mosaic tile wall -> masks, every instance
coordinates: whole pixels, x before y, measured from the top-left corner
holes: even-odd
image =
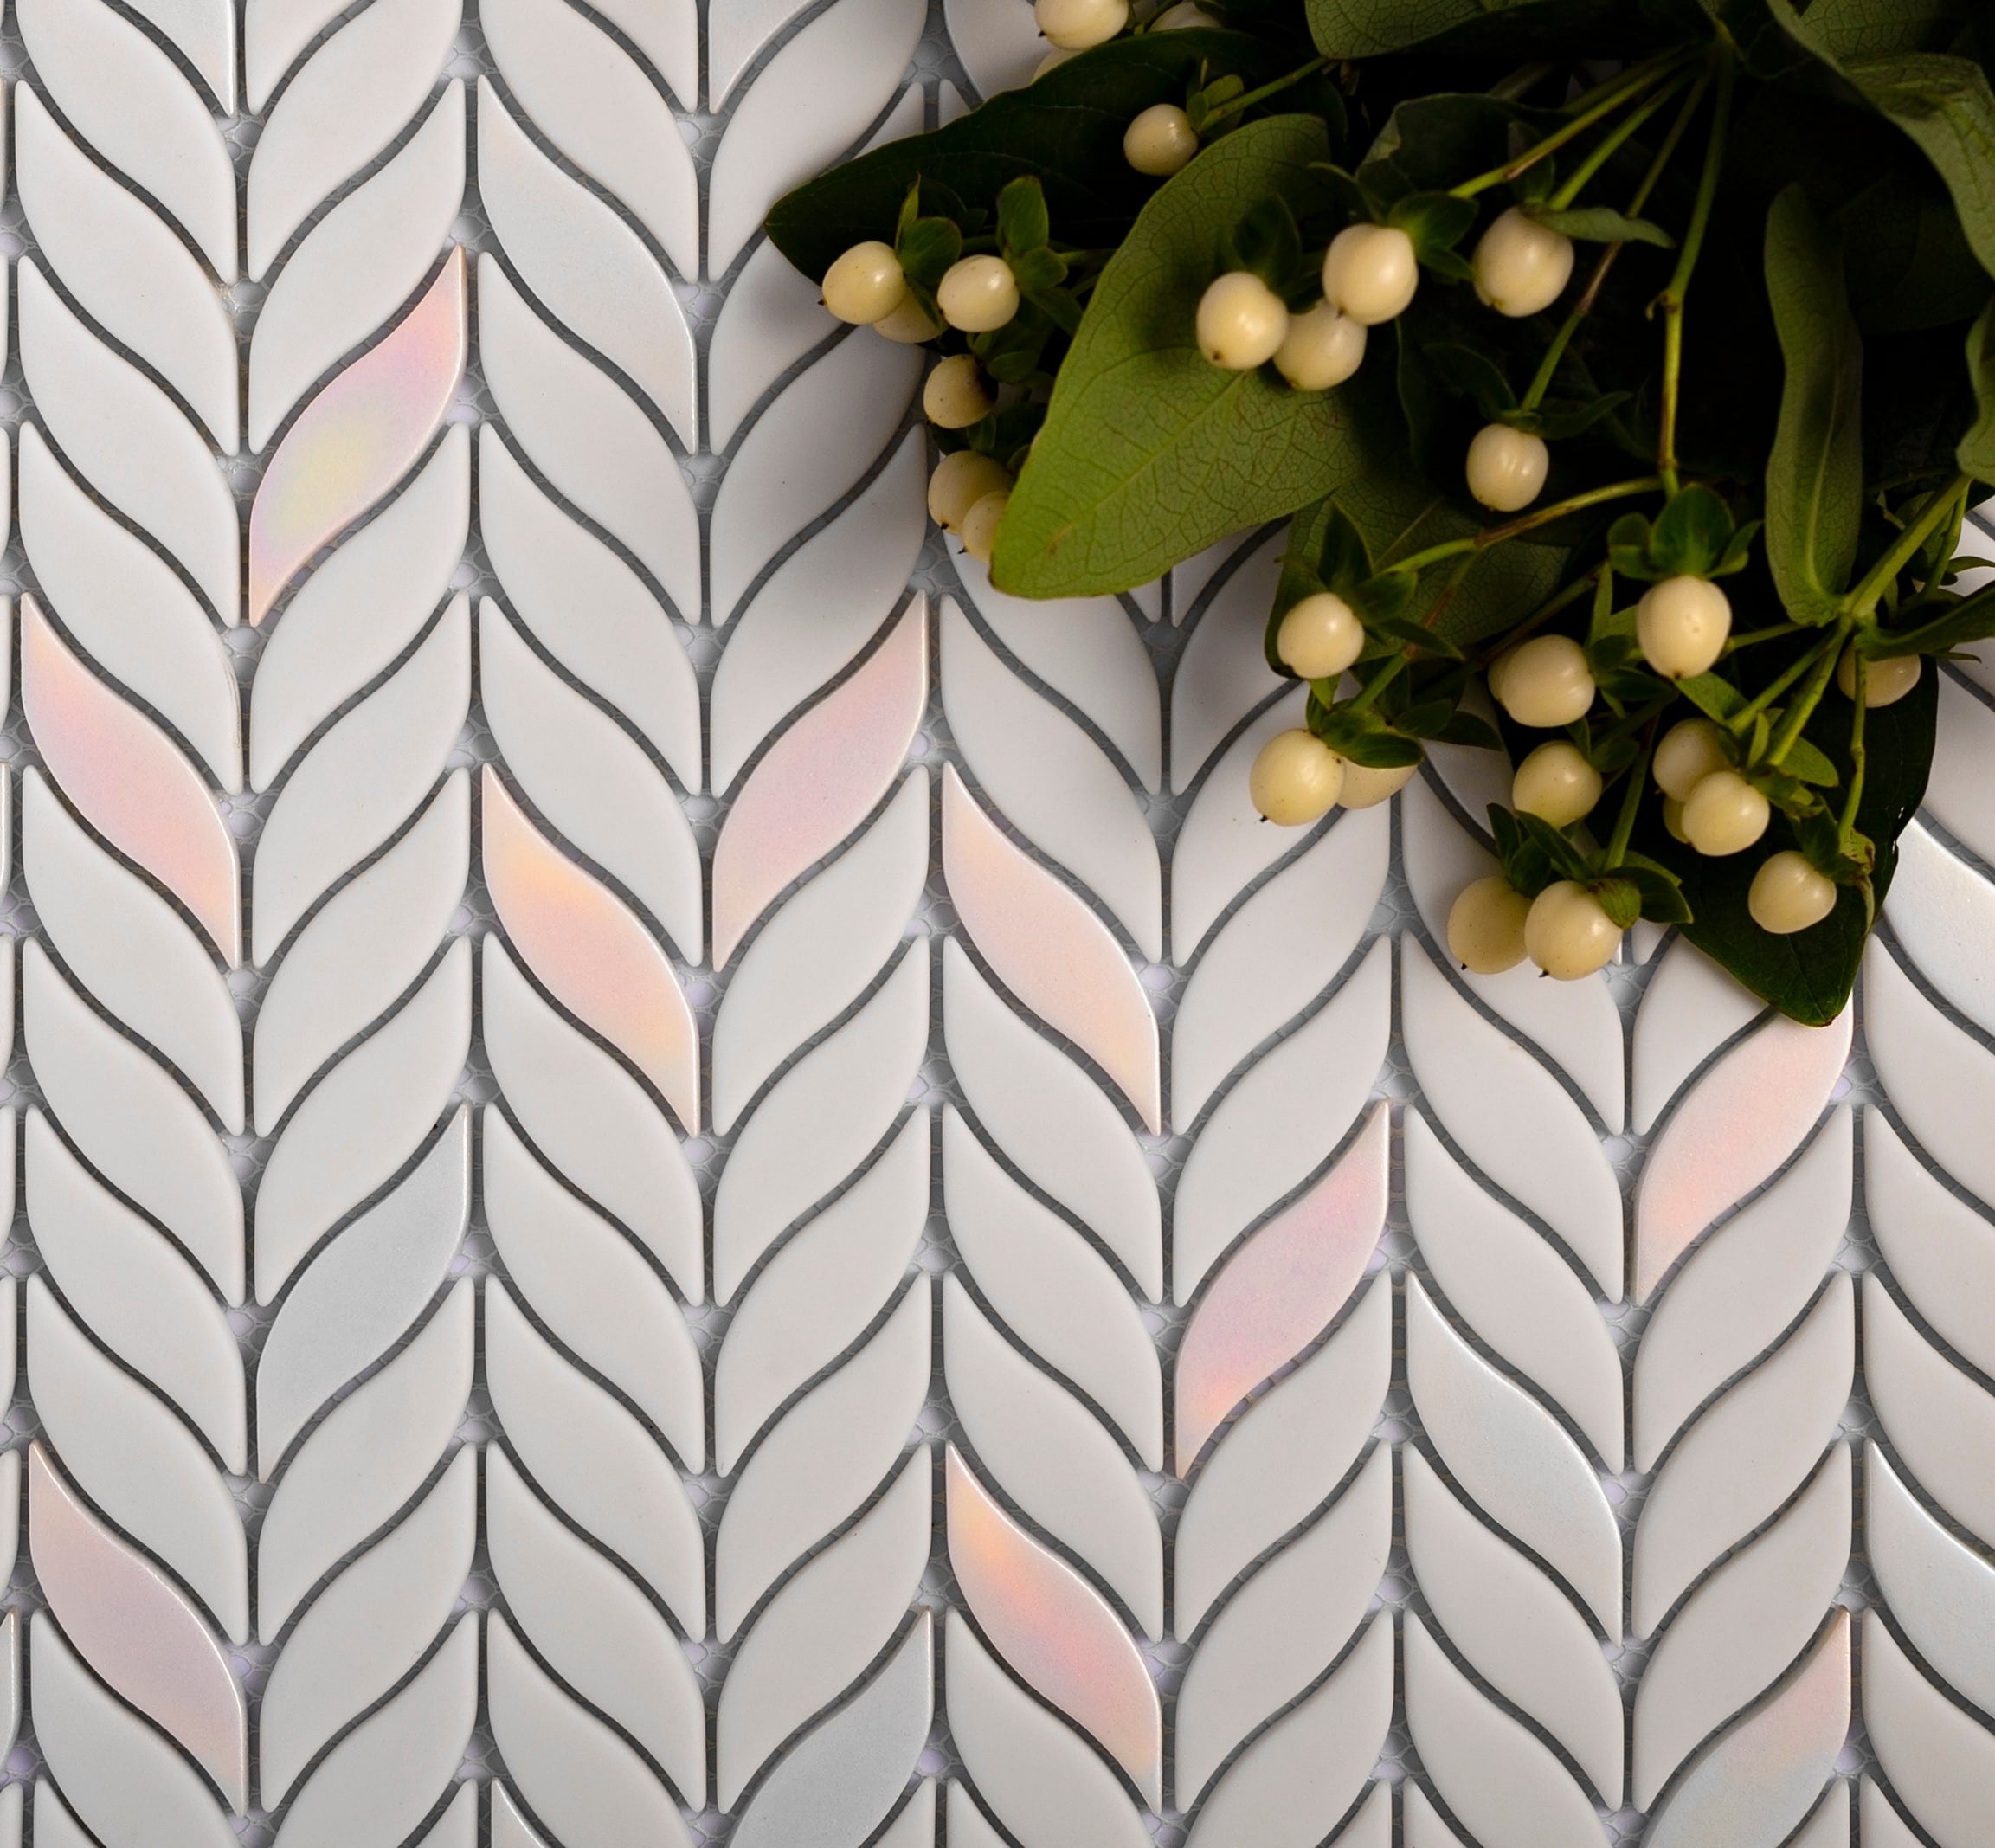
[[[743,1848],[1988,1848],[1995,1817],[1995,666],[1947,670],[1940,758],[1852,1020],[1816,1033],[1771,1019],[1687,948],[1646,932],[1602,982],[1464,977],[1436,946],[1451,892],[1482,868],[1490,765],[1457,752],[1390,805],[1290,833],[1254,821],[1244,767],[1297,710],[1258,646],[1280,534],[1249,535],[1129,600],[1020,605],[926,533],[917,353],[834,325],[756,229],[774,196],[854,146],[925,126],[1029,74],[1040,53],[1026,0],[15,0],[6,16],[12,634],[7,810],[10,1100],[0,1160],[14,1210],[0,1335],[14,1390],[0,1471],[3,1848],[389,1847]]]

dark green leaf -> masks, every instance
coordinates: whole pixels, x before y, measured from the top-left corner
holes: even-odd
[[[1808,31],[1837,58],[1943,49],[1969,16],[1965,0],[1813,0],[1805,15]]]
[[[1423,739],[1438,738],[1447,729],[1456,711],[1455,703],[1450,700],[1434,700],[1409,707],[1398,715],[1394,722],[1395,729],[1405,735]]]
[[[1977,410],[1976,421],[1957,447],[1957,455],[1961,470],[1984,483],[1995,484],[1995,298],[1991,300],[1967,335],[1966,362],[1975,393]]]
[[[1311,726],[1331,749],[1351,762],[1369,769],[1398,769],[1419,764],[1424,755],[1419,743],[1386,729],[1375,713],[1355,714],[1333,710],[1325,715],[1322,724]]]
[[[1010,266],[1021,291],[1048,290],[1058,288],[1066,279],[1067,265],[1059,255],[1042,244],[1010,260]]]
[[[1696,7],[1674,0],[1307,0],[1310,32],[1319,49],[1334,57],[1362,57],[1441,42],[1450,50],[1509,55],[1537,51],[1569,55],[1576,43],[1601,56],[1631,55],[1674,40],[1698,16]]]
[[[961,254],[962,240],[961,230],[952,220],[936,216],[916,219],[903,229],[896,241],[896,253],[909,279],[931,292]]]
[[[1734,686],[1715,673],[1708,673],[1676,682],[1678,690],[1706,715],[1722,723],[1728,721],[1747,705],[1747,699]]]
[[[1256,200],[1221,239],[1221,263],[1226,270],[1247,270],[1259,276],[1278,293],[1284,293],[1302,266],[1301,241],[1295,216],[1286,202],[1277,196]]]
[[[1931,161],[1951,192],[1966,236],[1985,268],[1995,274],[1995,93],[1980,66],[1964,57],[1904,54],[1845,60],[1842,72],[1871,103],[1908,135]]]
[[[1428,367],[1449,389],[1473,399],[1482,415],[1493,422],[1516,407],[1517,396],[1498,365],[1482,351],[1454,343],[1441,342],[1427,345],[1423,351]]]
[[[1516,822],[1526,839],[1538,848],[1561,877],[1580,880],[1588,879],[1591,871],[1585,853],[1564,833],[1535,814],[1519,812]]]
[[[1449,639],[1417,621],[1404,618],[1370,617],[1369,627],[1387,640],[1402,647],[1413,646],[1449,659],[1460,659],[1460,651]]]
[[[1976,314],[1989,294],[1989,277],[1966,240],[1953,199],[1931,168],[1908,148],[1911,164],[1883,173],[1846,201],[1831,216],[1847,251],[1858,254],[1850,274],[1852,308],[1865,335],[1919,332],[1953,325]]]
[[[1661,227],[1645,220],[1630,217],[1609,208],[1595,207],[1555,211],[1535,209],[1529,215],[1547,227],[1576,241],[1607,242],[1640,242],[1673,249],[1677,240]]]
[[[1442,254],[1450,253],[1476,222],[1479,213],[1474,200],[1458,198],[1443,191],[1413,194],[1399,200],[1390,209],[1387,222],[1409,235],[1422,261],[1432,264]]]
[[[1445,727],[1435,735],[1435,741],[1472,748],[1502,750],[1502,740],[1494,728],[1483,719],[1458,709]]]
[[[1792,741],[1783,760],[1784,767],[1801,782],[1818,787],[1835,787],[1840,781],[1839,774],[1831,759],[1803,736]]]
[[[1915,627],[1902,631],[1872,631],[1861,643],[1864,654],[1874,660],[1915,654],[1944,654],[1957,647],[1995,637],[1995,584],[1967,596],[1953,600],[1940,614]]]
[[[1861,404],[1863,348],[1848,303],[1840,250],[1798,185],[1781,194],[1768,216],[1766,235],[1766,278],[1786,365],[1779,424],[1767,474],[1767,558],[1784,604],[1795,620],[1818,623],[1830,619],[1855,564],[1863,503]]]
[[[1613,875],[1591,880],[1590,888],[1596,901],[1618,929],[1625,930],[1632,926],[1642,916],[1642,899],[1639,889],[1633,880]]]
[[[1533,416],[1531,427],[1549,441],[1564,441],[1584,433],[1632,401],[1632,393],[1616,390],[1588,402],[1558,400],[1547,401]]]
[[[1344,512],[1333,502],[1327,505],[1316,551],[1319,576],[1325,586],[1348,600],[1358,586],[1368,581],[1374,574],[1374,563],[1362,535]]]
[[[1665,924],[1680,924],[1690,921],[1691,911],[1683,896],[1681,880],[1666,867],[1640,853],[1630,852],[1616,872],[1635,886],[1640,899],[1640,915],[1651,922]]]
[[[1721,499],[1709,488],[1696,483],[1674,495],[1655,523],[1650,543],[1650,563],[1661,575],[1708,576],[1722,558],[1734,531],[1733,518]]]
[[[1324,126],[1313,117],[1284,116],[1249,124],[1208,147],[1158,192],[1103,273],[1058,378],[1043,433],[1020,479],[1000,534],[992,576],[1001,589],[1029,596],[1078,596],[1130,589],[1241,528],[1283,516],[1362,475],[1377,460],[1376,441],[1360,428],[1361,390],[1299,394],[1261,371],[1226,372],[1207,364],[1195,344],[1195,315],[1221,235],[1254,200],[1277,195],[1304,206],[1322,196],[1322,179],[1310,167],[1328,152]]]
[[[1038,177],[1027,175],[1011,181],[1000,192],[997,202],[997,229],[1002,251],[1007,259],[1043,249],[1050,236],[1050,219],[1043,187]]]

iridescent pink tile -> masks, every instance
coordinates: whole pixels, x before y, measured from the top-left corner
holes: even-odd
[[[55,630],[30,594],[21,601],[22,692],[30,731],[54,781],[90,824],[114,847],[159,879],[197,918],[232,969],[241,960],[238,857],[234,839],[200,774],[160,728],[99,679]]]
[[[1816,1028],[1777,1016],[1726,1053],[1683,1099],[1649,1154],[1636,1199],[1634,1300],[1644,1302],[1685,1250],[1721,1213],[1767,1181],[1797,1149],[1824,1110],[1849,1057],[1852,1014],[1847,1008],[1834,1023]]]
[[[887,790],[911,747],[926,702],[928,679],[925,602],[917,596],[866,665],[795,723],[758,763],[733,805],[717,846],[713,864],[712,957],[715,969],[724,968],[747,931],[776,894],[853,833]]]
[[[482,782],[482,864],[499,922],[527,965],[562,1004],[627,1055],[658,1086],[689,1135],[698,1128],[700,1103],[698,1033],[695,1020],[663,951],[627,904],[547,840],[528,818],[489,763]]]
[[[248,622],[259,625],[292,578],[328,541],[379,502],[415,462],[444,421],[463,375],[468,350],[466,267],[461,247],[454,247],[422,299],[389,335],[327,384],[306,406],[272,456],[254,499],[248,523]]]
[[[1099,1063],[1126,1094],[1153,1135],[1161,1129],[1161,1078],[1157,1023],[1142,987],[1106,925],[1073,892],[1014,843],[979,806],[952,765],[943,773],[943,858],[949,892],[964,928],[994,973],[1020,1001]]]
[[[1383,1102],[1376,1105],[1350,1149],[1308,1193],[1252,1236],[1220,1269],[1194,1313],[1179,1353],[1175,1385],[1174,1469],[1183,1478],[1219,1425],[1242,1400],[1316,1339],[1348,1299],[1363,1276],[1384,1226],[1389,1190],[1389,1111]]]
[[[35,1572],[49,1611],[74,1649],[113,1690],[177,1739],[213,1777],[236,1811],[246,1808],[248,1745],[246,1703],[224,1648],[190,1600],[145,1556],[101,1523],[72,1492],[37,1441],[29,1447],[29,1544]]]
[[[1162,1720],[1159,1697],[1136,1645],[1105,1600],[1081,1575],[1014,1522],[994,1499],[953,1445],[947,1452],[947,1516],[950,1561],[969,1608],[991,1644],[1025,1682],[1090,1734],[1129,1774],[1154,1809],[1162,1796]]]

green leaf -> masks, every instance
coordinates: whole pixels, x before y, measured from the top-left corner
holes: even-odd
[[[1995,484],[1995,299],[1992,299],[1970,331],[1966,343],[1967,366],[1975,393],[1977,413],[1974,423],[1960,442],[1956,453],[1960,469],[1983,483]]]
[[[1043,186],[1038,177],[1027,175],[1009,182],[999,194],[997,203],[997,224],[1001,249],[1007,259],[1042,250],[1050,236],[1050,219]]]
[[[1789,747],[1783,761],[1784,768],[1801,782],[1820,788],[1835,787],[1841,780],[1834,763],[1818,748],[1803,737],[1796,738]]]
[[[1815,0],[1805,15],[1808,31],[1837,58],[1932,50],[1943,48],[1966,22],[1969,12],[1964,0]]]
[[[1285,293],[1302,266],[1302,247],[1295,216],[1286,202],[1277,196],[1256,200],[1221,239],[1221,261],[1226,270],[1247,270],[1258,275],[1278,293]]]
[[[1576,42],[1598,56],[1630,55],[1673,40],[1698,17],[1697,8],[1674,0],[1307,0],[1311,35],[1318,48],[1332,57],[1358,58],[1441,42],[1450,50],[1508,55],[1541,50],[1570,55]]]
[[[1657,520],[1651,534],[1649,557],[1651,566],[1662,576],[1709,576],[1720,563],[1733,536],[1734,524],[1728,508],[1716,493],[1700,484],[1693,484],[1673,497]]]
[[[1427,345],[1423,351],[1427,366],[1450,390],[1471,398],[1483,415],[1492,421],[1516,409],[1518,398],[1498,365],[1483,351],[1455,343],[1441,342]]]
[[[1209,146],[1158,192],[1103,273],[1055,385],[1046,425],[1011,499],[994,562],[994,581],[1010,594],[1047,598],[1129,589],[1239,529],[1285,515],[1359,476],[1377,460],[1377,445],[1359,427],[1362,390],[1296,393],[1266,370],[1228,372],[1208,364],[1195,344],[1195,314],[1222,235],[1256,199],[1277,195],[1305,208],[1322,195],[1322,178],[1310,169],[1327,153],[1327,131],[1316,118],[1288,115],[1251,123]]]
[[[1915,332],[1952,325],[1977,314],[1989,294],[1989,276],[1967,243],[1951,196],[1929,166],[1908,147],[1905,151],[1917,165],[1886,172],[1850,197],[1831,216],[1846,250],[1862,254],[1850,277],[1852,308],[1865,335]]]
[[[1995,274],[1995,93],[1980,66],[1964,57],[1903,54],[1844,61],[1842,74],[1921,148],[1940,174],[1952,195],[1965,234],[1984,267]]]
[[[1745,708],[1748,701],[1735,687],[1712,672],[1679,680],[1676,688],[1707,716],[1722,723],[1728,722]]]
[[[1681,880],[1666,867],[1640,853],[1630,852],[1616,872],[1635,886],[1640,900],[1640,916],[1656,924],[1679,924],[1690,922],[1691,911],[1684,898]]]
[[[904,272],[912,281],[931,292],[960,255],[963,237],[955,221],[940,216],[919,217],[904,225],[897,237],[895,248]]]
[[[1676,239],[1664,229],[1646,220],[1631,217],[1606,207],[1590,207],[1558,211],[1534,210],[1529,215],[1541,224],[1576,241],[1608,242],[1642,242],[1664,248],[1676,248]]]
[[[1458,709],[1445,727],[1435,735],[1435,741],[1477,749],[1503,750],[1503,742],[1496,731],[1483,719]]]
[[[1895,632],[1878,630],[1870,632],[1859,644],[1866,656],[1879,660],[1914,654],[1944,654],[1957,647],[1995,637],[1995,584],[1954,601],[1940,613],[1913,628]]]
[[[1422,262],[1431,263],[1444,254],[1449,254],[1476,222],[1479,213],[1474,200],[1458,198],[1443,191],[1411,194],[1393,204],[1386,222],[1408,234]]]
[[[1837,597],[1848,585],[1857,555],[1863,504],[1861,401],[1863,348],[1847,299],[1841,254],[1799,185],[1782,193],[1767,216],[1765,251],[1767,280],[1786,366],[1778,428],[1767,472],[1767,550],[1775,583],[1791,617],[1818,623],[1832,616]]]
[[[1528,812],[1519,812],[1516,818],[1519,827],[1525,838],[1541,853],[1560,877],[1585,881],[1592,875],[1586,854],[1564,833],[1540,816]]]

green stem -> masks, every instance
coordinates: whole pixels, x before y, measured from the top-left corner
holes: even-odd
[[[1606,866],[1611,871],[1622,864],[1626,855],[1645,784],[1653,747],[1652,733],[1637,762],[1631,768],[1622,804],[1608,847]]]
[[[1819,650],[1814,666],[1799,697],[1784,713],[1770,743],[1765,763],[1768,767],[1778,768],[1814,712],[1833,674],[1850,626],[1846,617]]]
[[[1697,113],[1713,77],[1709,65],[1698,75],[1627,209],[1628,216],[1638,218]],[[1626,245],[1622,241],[1610,244],[1601,255],[1575,312],[1581,319],[1591,313],[1604,287],[1607,276]]]
[[[1839,824],[1840,844],[1847,848],[1863,796],[1866,769],[1865,729],[1867,662],[1860,649],[1854,657],[1854,705],[1850,747],[1851,780]]]
[[[1657,113],[1692,80],[1688,74],[1680,73],[1600,139],[1582,164],[1547,202],[1550,209],[1561,211],[1569,209],[1603,166]]]
[[[1825,643],[1819,643],[1805,651],[1779,675],[1726,723],[1735,734],[1741,734],[1750,727],[1753,719],[1811,669]]]
[[[1726,643],[1723,652],[1726,655],[1767,641],[1792,634],[1798,632],[1801,626],[1792,622],[1784,622],[1734,634]]]
[[[1369,708],[1385,690],[1408,665],[1407,658],[1403,654],[1391,658],[1342,709],[1351,712],[1362,712]]]
[[[1683,61],[1679,56],[1623,75],[1624,80],[1579,115],[1516,158],[1451,189],[1454,197],[1472,198],[1492,188],[1513,181],[1535,164],[1586,132],[1593,126],[1667,77]]]
[[[1468,552],[1478,551],[1589,507],[1638,494],[1655,492],[1661,485],[1657,477],[1647,476],[1591,490],[1475,535],[1433,546],[1382,569],[1391,573],[1418,572],[1432,563]]]
[[[1567,319],[1554,338],[1519,408],[1525,410],[1535,410],[1551,385],[1557,369],[1577,332],[1582,318],[1581,312],[1577,310]]]
[[[1867,621],[1874,614],[1877,602],[1944,519],[1951,517],[1957,503],[1965,500],[1972,479],[1963,473],[1947,489],[1936,493],[1919,519],[1902,531],[1895,542],[1859,583],[1844,596],[1839,607],[1844,614]]]
[[[1683,316],[1688,291],[1709,226],[1724,157],[1736,80],[1736,68],[1730,38],[1721,36],[1715,50],[1717,95],[1693,214],[1681,246],[1676,267],[1660,299],[1664,317],[1664,356],[1657,470],[1672,498],[1678,490],[1676,435],[1680,395]]]
[[[1203,124],[1207,128],[1302,81],[1328,68],[1333,61],[1329,56],[1320,56],[1290,74],[1241,95],[1207,113]]]
[[[1680,67],[1689,55],[1680,49],[1658,53],[1650,58],[1616,72],[1562,105],[1562,112],[1586,111],[1609,93],[1623,91],[1633,80],[1649,75],[1659,74],[1666,69]]]
[[[1493,647],[1471,660],[1470,666],[1480,669],[1549,621],[1552,618],[1593,591],[1606,568],[1602,565],[1561,590],[1529,616],[1504,632]]]

